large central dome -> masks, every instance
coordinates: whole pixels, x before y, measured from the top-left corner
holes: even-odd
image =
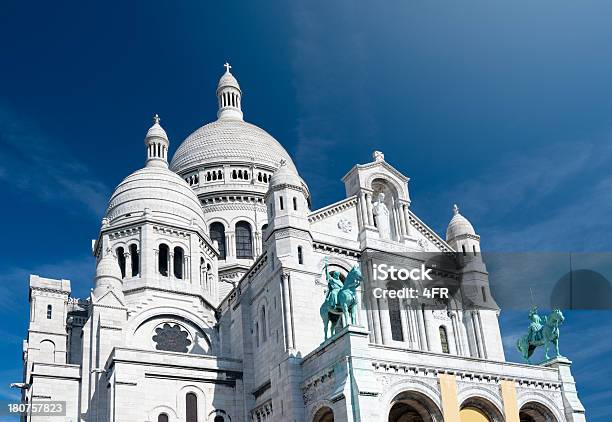
[[[192,171],[216,165],[234,163],[266,167],[271,171],[277,170],[283,160],[289,169],[297,173],[295,166],[289,155],[279,142],[264,130],[243,120],[243,115],[241,106],[242,92],[236,79],[229,71],[230,66],[226,63],[226,73],[220,78],[216,93],[219,107],[218,120],[205,125],[194,132],[181,144],[174,155],[170,165],[172,170],[182,175]]]
[[[240,162],[266,165],[275,169],[279,167],[281,159],[285,161],[288,168],[297,173],[295,166],[289,155],[279,142],[264,130],[254,125],[239,119],[220,118],[216,121],[205,125],[194,132],[182,143],[175,153],[171,162],[171,169],[180,174],[197,168],[219,163]]]

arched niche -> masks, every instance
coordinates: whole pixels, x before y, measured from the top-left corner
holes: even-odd
[[[460,416],[460,422],[504,422],[504,418],[500,409],[490,401],[482,397],[469,397],[461,403]]]
[[[520,408],[519,415],[520,422],[558,422],[557,418],[553,414],[549,408],[543,404],[536,402],[532,401],[526,403]]]
[[[312,422],[334,422],[334,415],[333,410],[329,407],[326,406],[321,408],[315,413]]]
[[[416,391],[405,391],[396,395],[392,401],[388,416],[388,422],[443,422],[442,414],[438,406],[428,397],[424,394]]]

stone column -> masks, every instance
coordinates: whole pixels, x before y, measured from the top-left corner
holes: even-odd
[[[363,225],[363,227],[368,226],[369,224],[367,208],[367,204],[366,193],[362,191],[360,194],[360,201],[361,217]]]
[[[367,192],[365,196],[366,200],[366,204],[368,220],[368,224],[371,226],[374,226],[374,220],[372,207],[371,194]]]
[[[407,312],[403,304],[404,303],[403,299],[398,299],[398,305],[400,314],[401,326],[403,341],[408,343],[410,342],[409,335],[409,329],[407,316]]]
[[[401,233],[400,237],[401,236],[403,236],[407,234],[405,216],[404,209],[404,205],[400,203],[398,203],[398,208],[397,208],[400,219]]]
[[[408,236],[410,236],[410,230],[411,232],[410,226],[410,222],[409,215],[408,206],[409,205],[405,204],[403,206],[403,212],[405,220],[406,225],[406,229],[405,234]]]
[[[125,266],[125,278],[133,277],[132,276],[132,271],[131,254],[128,252],[124,252]],[[128,249],[129,251],[129,246]]]
[[[174,270],[174,253],[173,251],[169,251],[168,256],[168,276],[171,277],[175,277]]]
[[[418,309],[416,310],[419,329],[419,333],[421,340],[421,349],[425,351],[431,350],[430,349],[430,348],[426,330],[424,317],[423,312],[422,310]]]
[[[444,421],[460,421],[460,411],[457,392],[456,376],[451,374],[439,374],[440,393],[441,393],[443,415]]]
[[[282,281],[283,307],[283,311],[285,330],[285,342],[287,350],[290,350],[294,348],[291,318],[290,294],[289,293],[289,279],[290,275],[288,273],[284,273],[281,275]]]
[[[520,422],[518,405],[517,398],[516,385],[514,381],[506,380],[501,380],[501,390],[504,412],[505,422]]]
[[[385,345],[391,344],[392,339],[391,328],[388,303],[386,299],[382,298],[376,300],[379,302],[378,313],[380,318],[380,322],[382,338],[382,344]]]

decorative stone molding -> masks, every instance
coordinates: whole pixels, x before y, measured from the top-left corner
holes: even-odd
[[[310,223],[312,223],[323,220],[338,214],[352,208],[355,208],[357,203],[357,196],[351,196],[351,197],[336,203],[315,211],[309,215],[308,219]]]
[[[328,369],[303,383],[302,388],[304,403],[307,406],[313,402],[316,398],[327,398],[334,388],[334,382],[335,377],[333,368],[328,368]]]

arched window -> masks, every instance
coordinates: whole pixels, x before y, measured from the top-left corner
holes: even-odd
[[[295,197],[293,197],[293,209],[297,211],[297,198]]]
[[[49,304],[47,307],[47,319],[52,319],[52,305]]]
[[[303,264],[303,251],[301,246],[298,246],[297,250],[298,264]]]
[[[439,332],[442,349],[443,354],[444,353],[450,353],[446,328],[444,326],[440,326],[439,328]]]
[[[131,262],[131,276],[133,277],[138,275],[139,273],[139,255],[138,248],[136,244],[131,244],[129,247],[130,256]]]
[[[169,418],[167,414],[163,413],[159,415],[157,421],[160,422],[169,422]]]
[[[262,343],[265,343],[267,339],[267,330],[266,313],[265,306],[262,306],[260,314],[261,320],[261,329],[262,333],[261,337]]]
[[[214,421],[212,422],[224,422],[225,420],[223,416],[215,416]]]
[[[282,195],[279,199],[279,202],[280,210],[283,210],[284,208],[284,204]]]
[[[198,411],[197,396],[193,393],[187,393],[186,398],[186,422],[198,422]]]
[[[179,279],[183,279],[183,272],[184,256],[184,252],[182,248],[178,246],[174,248],[174,256],[173,267],[174,276]]]
[[[220,259],[225,259],[226,257],[225,229],[223,224],[219,222],[215,222],[210,225],[210,234],[211,240],[218,242],[218,246],[220,254]]]
[[[163,276],[168,276],[168,265],[169,251],[169,247],[165,244],[160,244],[159,248],[158,259],[158,267],[159,273]]]
[[[116,252],[119,266],[121,271],[122,278],[124,278],[126,274],[126,261],[124,249],[123,247],[116,248]]]
[[[236,254],[237,258],[253,258],[252,245],[252,236],[250,224],[244,221],[236,223],[235,237],[236,235]]]

